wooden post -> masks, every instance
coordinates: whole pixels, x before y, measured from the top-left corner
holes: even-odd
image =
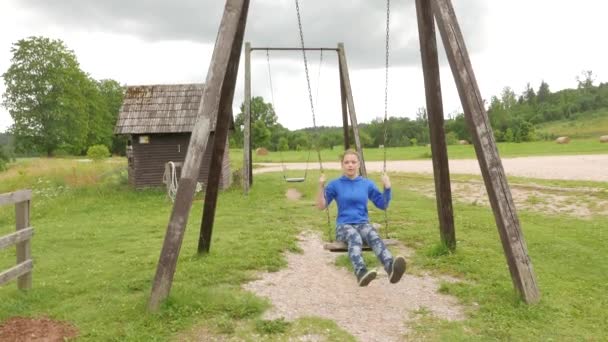
[[[208,253],[210,249],[211,239],[217,202],[218,192],[228,134],[232,116],[232,107],[235,88],[243,40],[247,18],[248,6],[246,6],[241,13],[238,30],[233,45],[227,72],[222,87],[219,109],[216,122],[212,155],[207,184],[200,232],[199,236],[198,253]]]
[[[433,164],[438,215],[440,226],[440,234],[441,242],[451,250],[455,250],[456,244],[449,167],[445,136],[440,73],[434,20],[431,5],[428,0],[416,0],[419,36],[424,77],[427,111],[429,123]]]
[[[251,175],[252,177],[251,170],[252,165],[251,158],[251,92],[251,45],[248,41],[245,45],[245,78],[244,101],[244,112],[245,116],[244,120],[243,143],[243,157],[244,155],[243,164],[243,188],[244,194],[248,194],[252,182]]]
[[[456,83],[469,128],[471,132],[477,156],[497,225],[499,233],[514,285],[526,303],[534,303],[540,301],[540,295],[532,265],[527,249],[505,173],[498,152],[491,127],[477,83],[460,28],[456,18],[452,4],[450,0],[432,0],[432,6]]]
[[[29,199],[15,204],[16,224],[16,231],[18,232],[30,228],[30,201]],[[29,238],[16,244],[17,265],[30,261],[31,263],[31,243]],[[30,267],[30,271],[18,277],[18,288],[22,290],[32,289],[32,272]]]
[[[348,107],[347,101],[346,90],[344,82],[343,67],[342,63],[340,62],[340,58],[338,58],[339,70],[340,83],[341,97],[342,115],[343,123],[344,150],[348,150],[350,146],[349,135]]]
[[[242,12],[247,10],[250,0],[227,0],[215,45],[195,126],[192,132],[188,150],[182,171],[174,204],[160,256],[148,306],[149,311],[157,311],[160,304],[169,294],[191,206],[203,155],[205,151],[209,136],[212,118],[217,118],[221,94],[226,77],[234,43],[238,36],[238,30]]]
[[[358,152],[361,159],[360,173],[363,177],[367,177],[364,157],[360,139],[356,114],[352,92],[352,90],[345,53],[344,44],[339,42],[338,47],[339,63],[342,68],[342,78],[346,93],[347,100],[348,106],[348,113],[349,111],[353,131],[356,148]]]

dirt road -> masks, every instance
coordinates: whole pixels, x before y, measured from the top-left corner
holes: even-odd
[[[507,175],[532,178],[549,179],[599,181],[608,181],[608,154],[601,155],[552,156],[536,157],[503,158],[502,163]],[[387,169],[391,172],[432,173],[432,160],[410,160],[408,161],[387,161]],[[450,172],[454,174],[480,174],[479,165],[477,159],[459,159],[449,161]],[[273,172],[281,171],[281,165],[277,163],[255,163],[263,167],[252,170],[254,173]],[[366,165],[368,172],[382,171],[383,162],[373,162],[367,161]],[[306,168],[306,163],[286,163],[285,166],[289,169],[297,170]],[[340,169],[340,164],[336,162],[324,162],[322,166],[326,169]],[[318,163],[310,163],[308,168],[318,168]]]

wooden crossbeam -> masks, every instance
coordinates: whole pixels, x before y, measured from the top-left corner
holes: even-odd
[[[34,230],[32,227],[27,227],[29,228],[22,229],[8,235],[0,237],[0,250],[4,249],[8,247],[24,241],[29,240],[33,236]]]
[[[0,286],[7,282],[31,273],[33,266],[33,260],[29,259],[1,273],[0,274]]]
[[[31,190],[21,190],[13,192],[10,193],[0,194],[0,206],[4,205],[13,204],[26,201],[31,200]]]
[[[251,51],[261,50],[268,51],[303,51],[301,50],[308,51],[333,51],[337,52],[339,50],[336,48],[314,47],[306,47],[303,49],[300,47],[251,47]]]

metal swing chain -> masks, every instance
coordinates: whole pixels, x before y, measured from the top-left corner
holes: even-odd
[[[269,51],[270,50],[266,49],[268,76],[270,85],[271,95],[271,102],[273,109],[276,114],[276,109],[272,78],[271,65],[270,60]],[[282,171],[283,169],[283,179],[287,179],[286,172],[287,174],[287,168],[284,163],[283,155],[281,149],[279,149]],[[310,159],[310,149],[308,155],[306,162],[306,168],[304,174],[304,180],[307,176],[308,167]],[[322,61],[322,54],[321,56],[321,63]],[[320,75],[320,69],[319,72]]]
[[[383,170],[386,174],[386,147],[388,132],[387,134],[388,110],[388,95],[389,73],[389,64],[390,44],[389,46],[390,38],[390,0],[387,0],[386,5],[386,29],[385,52],[385,79],[384,114],[384,135],[383,139],[384,147],[384,151]]]
[[[321,71],[321,69],[323,61],[323,51],[321,48],[320,52],[320,56],[318,72],[317,79],[317,86],[315,100],[315,108],[318,108],[318,103],[320,83]],[[306,167],[304,175],[304,178],[306,178],[307,174],[310,157],[311,150],[309,150],[308,156],[307,158]],[[321,168],[322,170],[322,165]]]
[[[319,66],[317,76],[317,86],[315,98],[315,108],[319,109],[318,102],[319,95],[321,71],[323,62],[323,51],[321,48],[320,53]]]
[[[270,84],[271,100],[272,107],[276,115],[276,108],[275,103],[273,86],[271,68],[270,60],[269,51],[270,50],[266,49],[267,64],[269,83]],[[286,179],[286,172],[287,170],[285,165],[284,164],[283,157],[281,149],[279,149],[280,157],[281,161],[281,165],[283,172],[283,178]]]
[[[388,167],[386,167],[387,161],[387,140],[388,132],[387,134],[388,124],[388,96],[389,72],[390,36],[390,0],[387,0],[386,5],[386,29],[385,52],[385,81],[384,114],[384,118],[383,155],[383,171],[385,175]],[[389,237],[388,207],[386,207],[384,211],[385,230],[387,238]]]
[[[313,126],[317,135],[318,135],[318,129],[317,131],[315,112],[314,107],[314,103],[310,84],[310,80],[307,62],[302,25],[302,23],[299,5],[299,1],[295,0],[296,11],[297,15],[299,34],[302,51],[308,90],[309,98],[313,121]],[[328,237],[330,241],[333,241],[331,234],[331,227],[330,216],[328,206],[326,206],[325,210],[327,215],[328,233]],[[320,170],[321,174],[324,173],[320,151],[318,143],[319,140],[317,136],[316,142],[317,148],[316,147],[317,152]],[[325,192],[325,189],[322,191]]]
[[[275,109],[276,110],[275,106],[273,86],[271,69],[270,64],[270,60],[269,51],[267,48],[266,50],[267,64],[268,74],[270,86],[271,94],[271,98],[273,109]]]
[[[304,62],[305,72],[307,82],[307,86],[310,104],[313,122],[313,126],[318,136],[316,122],[316,118],[315,114],[314,103],[311,89],[309,73],[307,60],[305,48],[303,32],[300,12],[299,5],[299,1],[295,0],[296,9],[298,22],[299,34]],[[318,159],[321,171],[323,172],[322,162],[319,148],[317,142],[317,149]]]

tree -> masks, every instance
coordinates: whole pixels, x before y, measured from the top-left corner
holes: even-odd
[[[285,128],[281,125],[277,124],[269,128],[270,134],[271,135],[270,140],[270,144],[269,146],[271,150],[276,151],[280,150],[280,140],[284,138],[288,143],[288,141],[287,137],[290,133],[289,130]]]
[[[0,145],[0,171],[4,171],[7,169],[7,165],[10,161],[10,158],[7,152],[5,152],[4,146]]]
[[[590,70],[586,70],[581,73],[581,76],[577,76],[576,78],[578,85],[578,89],[583,89],[588,90],[592,88],[593,88],[593,83],[595,80],[595,76],[594,76],[592,71]]]
[[[447,132],[454,132],[457,136],[459,140],[466,140],[471,141],[471,136],[465,118],[464,113],[457,113],[453,119],[446,121],[445,125]]]
[[[319,143],[319,147],[324,148],[328,148],[332,150],[333,150],[334,146],[343,144],[343,138],[340,132],[336,131],[328,131],[320,134]]]
[[[490,106],[488,110],[488,114],[493,130],[505,130],[508,125],[509,113],[505,107],[502,101],[496,96],[491,96]],[[505,90],[503,90],[503,97],[509,98],[509,94],[505,96]]]
[[[267,148],[270,146],[271,138],[271,132],[265,125],[263,121],[256,121],[253,125],[251,135],[252,133],[252,140],[253,148],[263,147]]]
[[[535,103],[536,98],[536,94],[534,90],[531,86],[530,83],[527,83],[526,88],[523,95],[524,100],[529,104],[532,105]]]
[[[549,85],[543,80],[540,85],[537,94],[537,99],[539,103],[543,102],[547,102],[549,97],[551,93],[549,89]]]
[[[15,138],[16,147],[22,150],[45,152],[49,156],[60,147],[82,151],[86,146],[88,131],[87,102],[86,93],[82,89],[87,89],[91,81],[81,69],[73,52],[67,48],[61,40],[53,40],[42,37],[31,37],[17,41],[11,49],[12,56],[11,65],[3,75],[7,91],[3,96],[3,104],[10,114],[14,122],[11,131]]]
[[[501,94],[501,98],[503,106],[504,109],[508,110],[512,108],[517,104],[517,100],[516,95],[513,90],[509,87],[505,87],[502,92]]]
[[[504,141],[509,142],[513,142],[514,140],[514,136],[513,132],[511,128],[507,128],[505,132],[503,137]]]
[[[97,87],[106,107],[107,113],[105,117],[110,128],[109,134],[111,135],[111,153],[123,155],[127,152],[126,151],[127,136],[123,135],[113,135],[113,129],[116,124],[124,96],[124,87],[117,81],[110,79],[105,79],[97,82]]]
[[[279,137],[278,146],[278,150],[281,151],[285,151],[289,149],[288,139],[284,136],[280,138]]]
[[[416,114],[416,120],[421,122],[425,124],[426,125],[428,125],[428,116],[427,111],[425,107],[421,107],[417,109]]]
[[[309,136],[306,132],[302,131],[297,131],[290,135],[289,139],[290,141],[289,146],[290,144],[291,149],[298,150],[304,150],[309,148],[310,146],[310,140]]]
[[[277,122],[277,116],[274,109],[270,103],[266,103],[262,96],[256,96],[251,99],[250,103],[251,119],[252,125],[258,121],[263,121],[264,125],[268,127],[274,126]],[[245,107],[244,102],[240,108],[240,112],[237,116],[235,124],[240,125],[244,124],[244,119]]]
[[[252,145],[255,147],[269,147],[271,130],[277,123],[277,116],[271,104],[264,102],[263,97],[252,97],[250,104],[252,132]],[[245,118],[245,108],[244,103],[240,106],[240,111],[235,120],[236,129],[234,133],[235,137],[231,140],[236,143],[243,141],[243,133],[241,128],[244,124]]]
[[[74,151],[77,152],[86,152],[87,148],[96,145],[103,145],[107,148],[111,147],[112,141],[113,126],[112,125],[112,118],[108,110],[107,105],[103,99],[97,87],[97,81],[90,78],[81,86],[81,90],[87,99],[86,103],[87,125],[87,136],[83,151]]]

